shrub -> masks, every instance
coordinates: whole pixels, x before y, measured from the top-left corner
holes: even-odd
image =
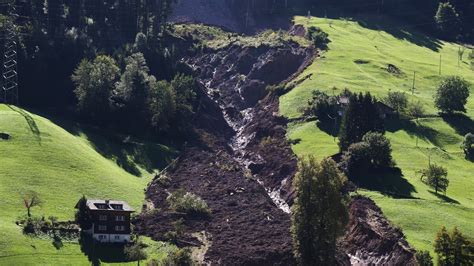
[[[198,196],[194,194],[189,192],[185,192],[184,190],[177,190],[168,196],[167,200],[170,205],[170,208],[175,211],[190,214],[208,216],[212,213],[211,212],[206,202]]]
[[[472,133],[468,133],[464,138],[463,145],[462,143],[462,148],[466,156],[467,157],[471,157],[473,154],[474,156],[474,147],[473,149],[474,141],[474,134]]]
[[[192,259],[190,250],[185,248],[183,249],[175,249],[171,251],[167,254],[167,256],[162,262],[160,265],[167,266],[183,266],[194,265],[194,263]]]
[[[318,90],[312,91],[312,99],[308,102],[308,106],[304,111],[305,116],[314,116],[321,120],[326,120],[330,117],[336,117],[338,109],[337,97],[333,96],[330,96],[325,93]]]
[[[390,142],[383,134],[375,132],[370,132],[363,136],[363,142],[368,144],[369,148],[369,154],[368,154],[370,161],[372,167],[379,168],[387,168],[392,166],[393,164],[391,153],[392,151]]]
[[[383,135],[380,133],[370,132],[363,136],[363,141],[351,145],[343,154],[341,162],[341,166],[349,177],[355,177],[362,174],[368,173],[369,170],[376,169],[385,169],[393,166],[394,164],[391,154],[392,151],[390,141]]]
[[[435,97],[435,104],[438,109],[443,112],[448,113],[452,113],[456,111],[462,112],[466,112],[465,106],[468,98],[470,94],[470,86],[468,82],[462,78],[457,76],[448,77],[442,81],[437,90]]]
[[[315,47],[323,49],[327,49],[327,46],[330,41],[328,37],[329,35],[321,29],[313,26],[308,28],[307,33],[307,38],[312,41]]]
[[[425,112],[424,108],[420,101],[416,102],[413,102],[408,105],[407,114],[411,117],[417,119],[423,116]]]
[[[403,112],[407,107],[408,105],[408,100],[406,94],[401,92],[389,92],[387,96],[384,100],[386,104],[394,109],[399,113]]]

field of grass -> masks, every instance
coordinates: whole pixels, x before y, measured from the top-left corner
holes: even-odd
[[[401,174],[368,177],[359,193],[369,196],[379,205],[390,220],[396,225],[402,228],[408,240],[413,247],[433,252],[432,244],[438,229],[443,225],[450,227],[457,226],[468,236],[474,236],[474,163],[466,160],[459,147],[463,137],[468,132],[474,132],[474,95],[471,95],[467,108],[467,116],[456,118],[445,118],[439,117],[433,103],[433,97],[438,83],[442,77],[449,75],[461,75],[473,85],[471,94],[474,94],[474,72],[465,61],[458,62],[457,57],[458,45],[429,38],[412,30],[403,28],[396,22],[363,21],[335,19],[296,17],[294,22],[308,26],[318,26],[328,33],[330,39],[329,50],[313,63],[300,77],[312,74],[312,78],[306,80],[281,98],[280,108],[283,115],[292,118],[301,117],[301,108],[306,106],[312,90],[318,89],[333,94],[332,87],[338,88],[337,93],[346,88],[358,92],[368,91],[380,98],[385,96],[389,90],[406,92],[410,101],[420,101],[432,117],[388,125],[386,134],[392,143],[394,159],[401,170]],[[314,154],[319,158],[327,157],[338,152],[337,140],[317,127],[315,122],[291,123],[288,132],[288,138],[301,141],[292,147],[298,155]],[[438,196],[420,181],[417,171],[426,167],[430,161],[444,166],[448,169],[450,182],[446,197]],[[386,71],[388,64],[392,64],[401,70],[402,74],[397,76]],[[414,71],[416,71],[415,94],[411,92]],[[441,76],[439,76],[440,54],[441,58]]]
[[[156,162],[142,161],[135,164],[134,160],[138,159],[140,149],[136,147],[121,148],[116,146],[116,142],[107,142],[106,137],[100,138],[98,134],[87,134],[77,129],[72,133],[45,118],[13,106],[0,105],[0,131],[10,134],[12,138],[7,141],[0,140],[0,207],[1,211],[0,222],[0,265],[89,265],[87,258],[81,251],[78,241],[66,242],[63,248],[56,250],[52,244],[52,240],[26,237],[15,223],[18,218],[27,214],[19,194],[30,189],[38,192],[44,204],[31,210],[34,216],[55,216],[62,220],[73,220],[75,203],[83,194],[90,198],[122,199],[130,203],[139,212],[144,200],[144,189],[152,176],[152,169]],[[162,244],[146,239],[149,244],[150,257],[163,256],[166,249],[161,247]],[[172,153],[167,147],[161,146],[155,150]]]

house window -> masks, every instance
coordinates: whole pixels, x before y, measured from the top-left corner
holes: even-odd
[[[98,236],[99,240],[102,240],[106,238],[106,236],[104,235],[100,235]]]
[[[99,220],[102,221],[106,221],[107,220],[107,216],[105,215],[99,215]]]
[[[119,215],[121,216],[116,216],[115,219],[115,221],[125,221],[125,216]]]
[[[118,240],[120,239],[120,236],[115,236],[115,239]]]
[[[125,231],[125,226],[121,225],[123,226],[115,226],[115,230],[119,232],[121,231]]]
[[[103,225],[99,225],[99,229],[98,227],[99,231],[106,231],[107,230],[107,226]]]

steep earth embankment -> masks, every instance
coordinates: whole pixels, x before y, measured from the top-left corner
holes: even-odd
[[[352,199],[350,206],[350,221],[347,227],[346,234],[342,240],[342,249],[349,255],[352,265],[417,265],[413,250],[409,245],[400,229],[393,227],[384,216],[380,208],[370,199],[361,196],[357,196]]]
[[[257,48],[233,45],[217,50],[209,50],[183,59],[196,76],[199,84],[200,102],[194,122],[195,140],[189,143],[186,149],[175,162],[149,185],[145,195],[150,204],[159,210],[145,210],[136,223],[138,232],[163,240],[166,232],[175,230],[176,221],[184,217],[185,235],[178,239],[180,245],[200,245],[200,241],[191,234],[206,235],[207,245],[202,263],[229,265],[294,265],[290,232],[290,206],[292,198],[291,182],[297,167],[297,161],[286,139],[286,119],[280,116],[278,110],[278,97],[267,91],[267,86],[280,84],[291,80],[311,62],[315,55],[313,50],[301,47],[294,43],[286,43],[278,47],[261,46]],[[340,245],[338,263],[344,265],[371,262],[405,262],[414,256],[409,249],[404,253],[400,249],[403,237],[389,224],[375,205],[356,199],[351,206],[351,220],[347,235]],[[178,188],[196,194],[206,201],[212,211],[212,215],[206,219],[188,216],[170,211],[166,197]],[[170,184],[161,182],[165,176],[170,180]]]

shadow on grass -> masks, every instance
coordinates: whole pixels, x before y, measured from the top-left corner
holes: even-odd
[[[414,122],[410,120],[403,119],[397,120],[399,119],[390,120],[386,121],[385,125],[386,131],[394,133],[400,130],[404,130],[408,135],[417,137],[420,139],[430,142],[436,146],[440,147],[443,145],[439,141],[439,136],[441,133],[429,127],[423,125],[417,122]]]
[[[387,33],[400,40],[405,40],[418,46],[426,47],[433,51],[438,52],[441,47],[441,43],[438,39],[429,37],[428,35],[423,34],[419,32],[415,29],[411,29],[406,27],[399,26],[395,26],[387,23],[386,19],[369,16],[363,17],[358,16],[354,19],[363,27],[374,30],[383,31]]]
[[[474,121],[469,117],[463,114],[442,114],[441,116],[443,120],[453,128],[456,132],[457,133],[463,136],[464,136],[469,133],[474,133]]]
[[[7,105],[10,109],[24,117],[27,123],[37,142],[41,143],[41,133],[35,121],[32,116],[25,111],[17,107],[11,106],[12,105]]]
[[[320,130],[333,137],[338,137],[340,128],[340,122],[338,118],[336,121],[327,119],[328,120],[318,120],[316,123],[316,125]]]
[[[374,171],[361,177],[357,178],[357,180],[353,180],[359,187],[364,188],[370,190],[377,191],[385,195],[395,198],[414,198],[411,194],[417,191],[414,186],[407,181],[404,177],[400,168],[392,168],[384,170]]]
[[[440,199],[448,203],[457,204],[461,204],[458,201],[451,198],[445,195],[434,193],[436,192],[430,191],[428,192]]]
[[[177,155],[177,151],[164,145],[149,141],[136,140],[130,137],[125,136],[110,130],[106,130],[93,126],[81,124],[74,122],[69,119],[58,118],[56,115],[41,114],[71,134],[77,136],[83,135],[90,143],[96,151],[104,157],[114,161],[123,169],[129,173],[136,176],[141,176],[140,167],[150,173],[156,169],[160,170],[167,166]]]
[[[425,47],[437,52],[441,49],[442,42],[435,38],[432,38],[422,32],[418,29],[411,27],[403,26],[407,24],[400,21],[399,23],[397,19],[389,19],[388,16],[377,16],[372,13],[364,12],[361,10],[354,12],[354,10],[344,10],[336,6],[326,6],[323,8],[314,9],[310,12],[313,16],[350,21],[354,21],[363,27],[366,28],[378,31],[383,31],[400,40],[405,40],[418,46]],[[373,36],[366,36],[370,39],[376,39],[377,35]],[[305,16],[307,15],[307,11],[303,12],[300,12],[300,15]]]
[[[95,241],[89,236],[82,233],[79,242],[81,250],[87,257],[91,264],[95,266],[101,265],[102,262],[110,263],[114,263],[127,262],[127,259],[124,253],[124,244],[102,244]]]

